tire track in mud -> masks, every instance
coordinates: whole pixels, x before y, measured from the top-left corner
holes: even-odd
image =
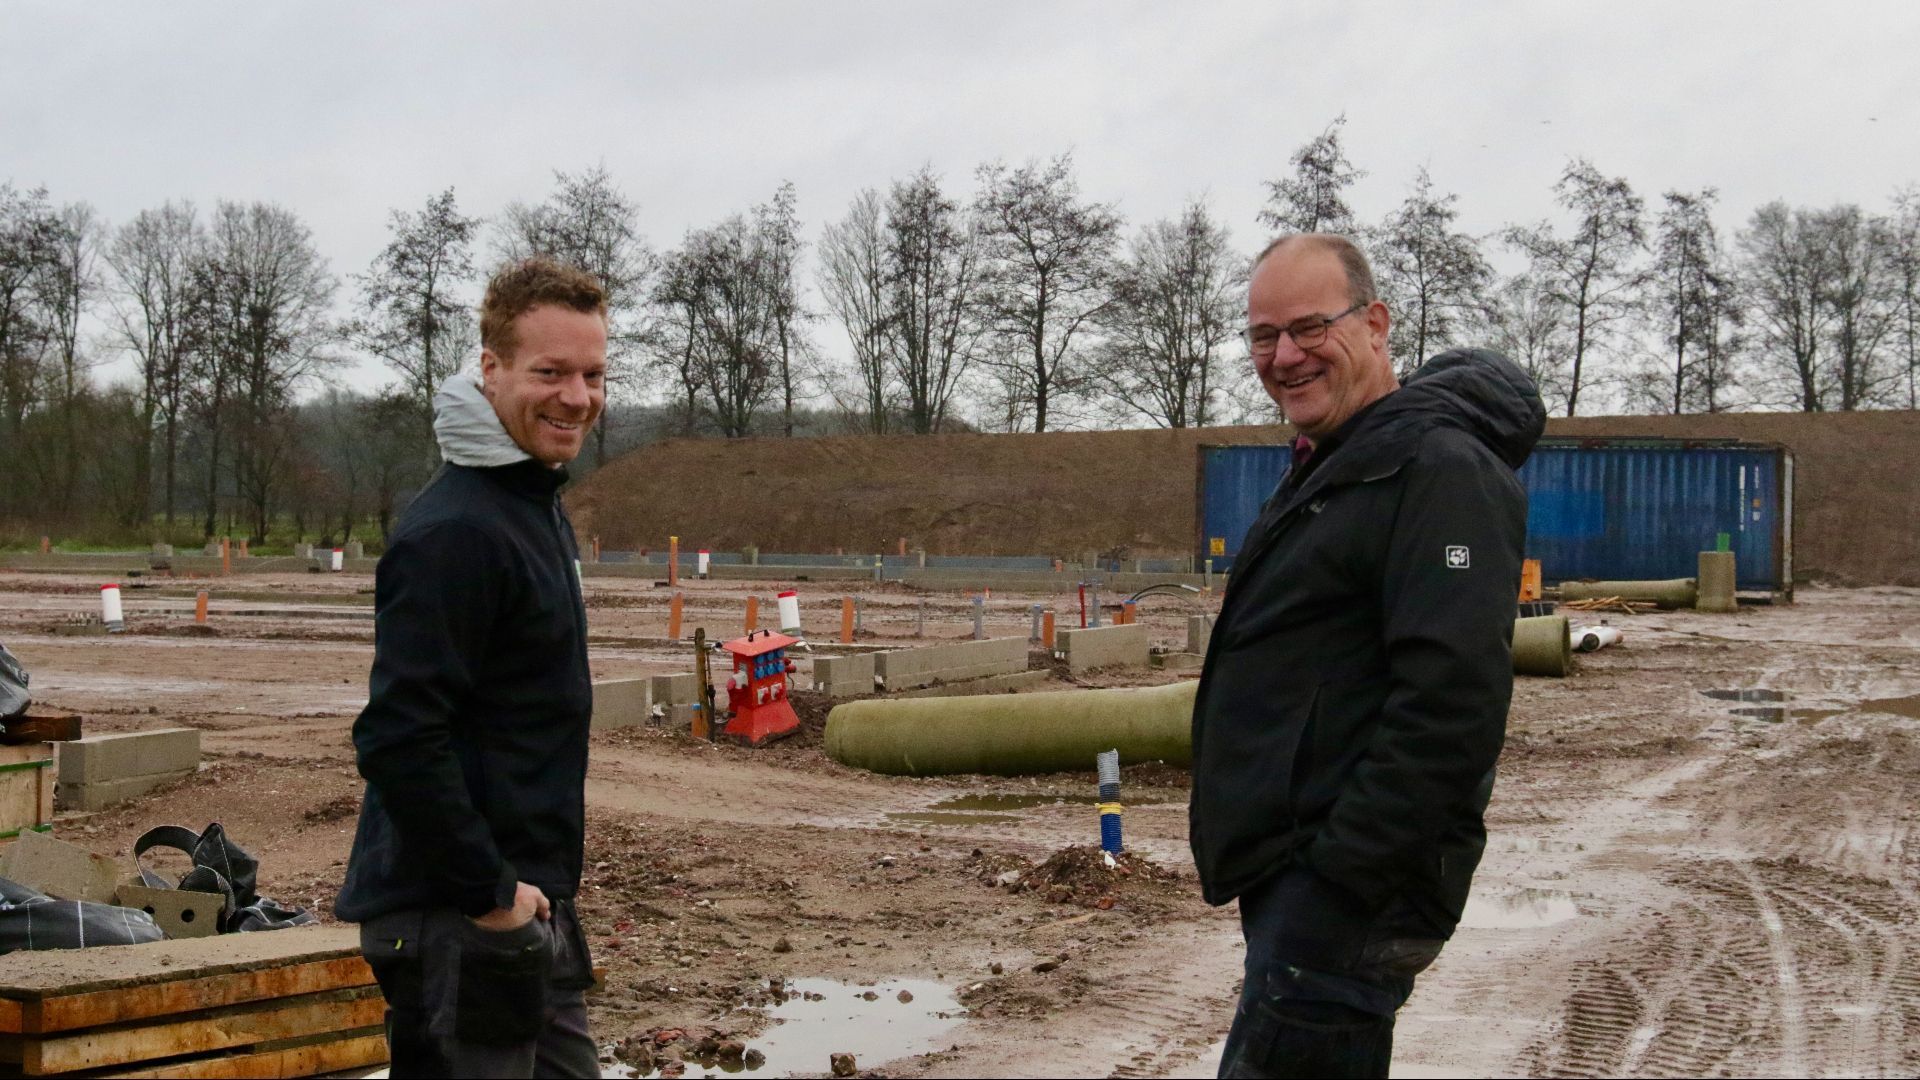
[[[1739,864],[1725,860],[1681,866],[1667,878],[1687,899],[1659,916],[1646,933],[1627,933],[1608,956],[1575,963],[1574,984],[1556,1029],[1523,1054],[1518,1067],[1527,1074],[1553,1076],[1807,1075],[1816,1063],[1823,1074],[1907,1076],[1920,1044],[1920,964],[1907,942],[1920,926],[1920,913],[1903,891],[1884,881],[1849,877],[1792,859]]]

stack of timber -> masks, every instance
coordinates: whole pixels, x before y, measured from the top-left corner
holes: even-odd
[[[91,949],[12,953],[0,958],[0,1076],[84,1076],[205,1078],[310,1076],[374,1067],[388,1060],[382,1029],[385,1004],[359,951],[354,927],[313,927]]]
[[[81,717],[30,707],[22,714],[0,721],[0,841],[9,840],[25,830],[46,831],[52,818],[55,786],[53,742],[79,739],[81,731]]]

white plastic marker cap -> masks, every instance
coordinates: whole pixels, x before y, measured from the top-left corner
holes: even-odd
[[[699,549],[697,553],[697,561],[696,572],[701,576],[706,576],[709,571],[710,554],[708,549]]]
[[[117,583],[101,585],[102,622],[110,632],[119,632],[125,629],[120,589]]]
[[[780,629],[784,633],[797,635],[800,631],[800,619],[797,592],[793,590],[779,592],[777,599],[778,611],[781,625]]]
[[[342,548],[337,547],[332,550],[331,561],[331,570],[334,572],[339,572],[343,570],[344,564],[344,552]]]

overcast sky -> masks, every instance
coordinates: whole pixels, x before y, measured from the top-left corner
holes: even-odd
[[[340,277],[362,270],[384,241],[387,214],[453,185],[464,212],[491,216],[510,200],[544,198],[555,170],[605,164],[640,208],[641,227],[655,249],[674,246],[684,232],[764,200],[783,178],[795,181],[809,238],[863,186],[882,186],[927,162],[965,193],[978,163],[1074,153],[1084,193],[1117,202],[1131,229],[1204,195],[1247,250],[1258,246],[1262,180],[1285,173],[1291,151],[1345,113],[1348,154],[1368,173],[1352,196],[1363,219],[1384,215],[1423,164],[1441,191],[1459,192],[1463,226],[1476,232],[1552,214],[1550,187],[1570,156],[1629,179],[1653,207],[1665,189],[1720,188],[1719,224],[1729,236],[1761,202],[1885,204],[1894,187],[1920,180],[1920,5],[1645,3],[1443,3],[975,3],[240,4],[15,2],[0,4],[0,182],[47,187],[56,201],[86,200],[114,225],[168,198],[270,200],[297,211]],[[353,378],[366,387],[380,378],[370,366]]]

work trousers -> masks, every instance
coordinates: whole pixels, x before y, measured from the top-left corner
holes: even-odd
[[[1354,902],[1310,870],[1297,865],[1240,897],[1241,921],[1247,947],[1244,984],[1218,1072],[1219,1077],[1387,1077],[1390,1062],[1395,1011],[1410,997],[1415,976],[1436,958],[1444,941],[1404,936],[1404,906],[1396,903],[1377,913],[1359,913]]]
[[[484,1078],[599,1077],[598,1050],[588,1030],[583,994],[592,984],[591,960],[571,901],[554,901],[551,920],[536,919],[515,931],[485,931],[453,908],[389,913],[361,924],[362,948],[387,1001],[386,1026],[393,1078],[460,1077]]]

